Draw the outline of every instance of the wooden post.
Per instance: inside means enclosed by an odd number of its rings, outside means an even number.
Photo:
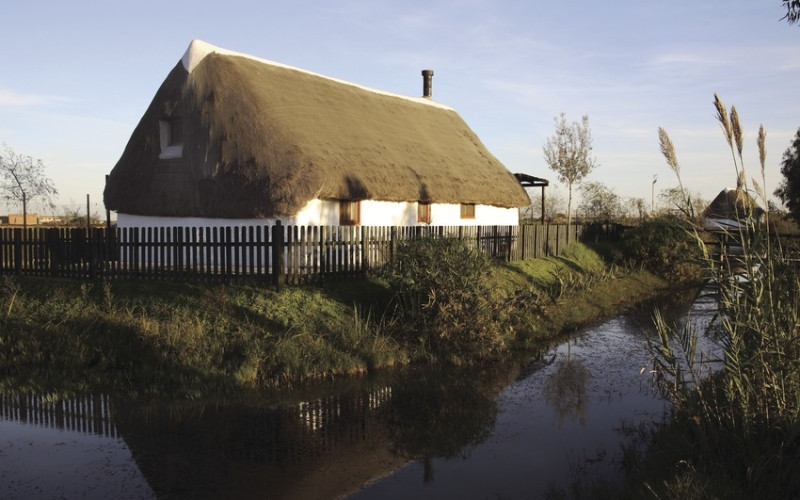
[[[512,262],[512,249],[513,237],[512,232],[515,228],[512,226],[507,226],[507,236],[506,251],[505,262]]]
[[[272,228],[272,281],[277,290],[280,290],[283,279],[284,237],[283,225],[279,219]]]
[[[391,229],[390,236],[389,259],[393,266],[395,257],[396,250],[397,232],[397,227],[392,225]]]
[[[362,226],[359,226],[358,231],[361,241],[361,271],[362,277],[366,278],[369,273],[369,265],[368,250],[369,246],[367,241],[368,235],[367,229]]]
[[[87,227],[87,243],[89,255],[89,275],[92,279],[96,277],[97,261],[97,254],[94,242],[97,240],[91,229]]]
[[[542,188],[541,205],[541,219],[542,225],[546,223],[545,202],[545,187],[543,184]]]
[[[23,253],[22,248],[23,230],[19,228],[15,228],[13,231],[14,239],[14,258],[15,274],[19,276],[22,274],[22,264],[23,260],[22,255]]]

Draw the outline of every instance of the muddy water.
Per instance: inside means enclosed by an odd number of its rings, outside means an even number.
[[[92,395],[53,403],[34,396],[12,394],[0,396],[0,498],[352,498],[356,499],[417,498],[536,498],[601,479],[617,478],[623,463],[622,444],[631,443],[631,429],[663,419],[665,404],[652,390],[648,374],[649,360],[645,338],[650,313],[629,313],[581,330],[562,343],[502,366],[441,372],[407,371],[239,402],[145,403],[107,395]],[[694,317],[707,321],[712,311],[712,302],[695,303]]]

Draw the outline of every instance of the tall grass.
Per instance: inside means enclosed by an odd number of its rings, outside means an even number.
[[[693,497],[794,498],[800,495],[800,274],[798,270],[798,255],[786,254],[777,235],[772,234],[768,220],[758,221],[759,214],[751,196],[767,207],[765,191],[765,133],[761,126],[758,137],[761,180],[747,180],[743,159],[742,130],[735,107],[729,113],[716,94],[714,104],[726,140],[730,147],[741,197],[737,217],[744,223],[723,233],[722,240],[736,243],[723,249],[718,255],[707,247],[696,231],[692,232],[698,246],[705,250],[703,262],[707,278],[718,298],[718,313],[709,331],[699,332],[689,327],[668,325],[660,316],[656,318],[658,336],[653,345],[654,374],[674,408],[672,423],[655,442],[651,460],[658,454],[671,457],[671,462],[658,461],[661,470],[652,475],[648,486],[650,493],[662,498]],[[713,342],[720,355],[716,358],[710,350],[702,351],[700,347],[703,334],[706,342]],[[667,148],[665,154],[670,165],[678,165]]]
[[[363,373],[376,366],[390,366],[408,361],[403,349],[384,334],[380,323],[367,312],[313,289],[290,289],[281,293],[257,288],[158,283],[50,281],[34,278],[3,279],[0,305],[0,388],[41,392],[53,390],[80,391],[90,386],[100,390],[118,390],[152,394],[168,393],[188,396],[232,389],[268,387],[340,375]]]

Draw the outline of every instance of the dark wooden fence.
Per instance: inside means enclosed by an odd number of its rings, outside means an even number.
[[[363,277],[372,269],[391,261],[399,243],[406,240],[428,236],[448,236],[466,239],[490,257],[508,261],[558,255],[569,241],[592,239],[614,239],[620,228],[614,225],[570,225],[472,226],[405,226],[401,227],[367,226],[287,226],[286,225],[208,228],[181,227],[163,228],[27,228],[0,228],[0,274],[72,277],[89,277],[264,282],[278,286],[345,278]]]

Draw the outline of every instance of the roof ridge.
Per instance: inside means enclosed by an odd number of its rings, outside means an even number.
[[[190,74],[194,69],[204,58],[210,54],[215,53],[219,55],[241,57],[259,62],[265,64],[300,72],[339,83],[352,86],[367,91],[382,95],[399,98],[422,104],[430,105],[444,109],[454,111],[454,109],[448,106],[424,97],[415,97],[389,92],[368,87],[344,80],[339,79],[281,63],[251,55],[219,47],[199,39],[193,39],[190,43],[186,51],[181,59],[183,66]]]

